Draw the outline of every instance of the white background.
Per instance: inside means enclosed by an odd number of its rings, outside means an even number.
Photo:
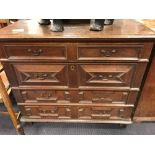
[[[118,19],[133,18],[131,19],[140,18],[155,18],[155,0],[0,0],[0,17],[7,18],[28,19],[37,18],[55,18],[53,19],[61,18],[59,19],[66,18],[89,18],[87,19],[94,18],[114,18]]]

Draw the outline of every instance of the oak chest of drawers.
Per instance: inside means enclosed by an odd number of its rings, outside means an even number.
[[[70,25],[65,27],[65,31],[59,33],[51,32],[48,26],[43,27],[38,25],[37,21],[26,20],[28,21],[23,20],[5,28],[0,33],[0,57],[10,83],[18,105],[21,111],[21,121],[30,122],[78,122],[111,123],[117,123],[128,124],[132,123],[132,120],[139,96],[141,92],[142,82],[145,82],[144,78],[149,61],[153,46],[153,40],[154,32],[135,21],[131,20],[116,20],[112,26],[107,27],[101,32],[90,32],[87,25],[74,26]],[[18,31],[18,29],[23,29],[23,32]]]

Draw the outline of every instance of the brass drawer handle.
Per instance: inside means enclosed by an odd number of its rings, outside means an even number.
[[[28,49],[27,51],[28,53],[32,53],[33,56],[40,56],[40,54],[44,51],[41,49],[36,50]]]
[[[124,117],[124,114],[125,110],[124,109],[120,109],[119,111],[119,115],[120,117]]]
[[[102,49],[101,51],[101,55],[102,54],[107,57],[109,57],[114,53],[116,53],[116,50],[114,49],[110,51],[111,50],[106,50]]]
[[[74,66],[76,65],[71,65],[70,68],[71,71],[74,71],[76,67]]]

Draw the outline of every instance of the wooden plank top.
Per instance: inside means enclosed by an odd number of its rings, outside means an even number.
[[[50,26],[43,26],[39,25],[37,20],[19,20],[19,21],[15,23],[4,28],[0,29],[0,41],[7,40],[11,40],[18,39],[22,40],[33,39],[61,39],[70,39],[74,38],[81,39],[102,39],[106,40],[111,39],[119,39],[123,38],[134,39],[155,39],[155,32],[141,23],[135,20],[115,20],[113,25],[107,26],[105,26],[103,31],[96,32],[92,31],[89,30],[89,24],[69,24],[64,26],[64,31],[62,32],[51,32],[50,30]]]
[[[155,31],[155,20],[145,19],[140,19],[142,20],[138,20],[138,21],[147,27],[154,31]]]

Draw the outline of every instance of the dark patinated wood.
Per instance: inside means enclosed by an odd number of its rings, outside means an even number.
[[[82,43],[77,45],[77,57],[79,61],[85,61],[83,60],[90,61],[103,61],[101,60],[108,61],[130,61],[141,61],[146,62],[149,60],[147,60],[150,54],[149,51],[151,51],[152,47],[152,44],[146,43],[121,43],[100,43],[96,44],[98,43],[92,45],[91,43]]]
[[[56,60],[58,61],[62,61],[67,59],[67,44],[36,44],[32,44],[28,43],[23,45],[13,44],[8,46],[4,46],[4,50],[6,51],[6,55],[8,59],[17,59],[15,60],[24,59],[50,59],[54,61]]]
[[[134,119],[136,122],[147,121],[155,121],[155,57],[153,54],[153,58],[152,61],[150,65],[149,71],[145,82],[144,85],[144,87],[141,94],[137,107],[134,117]]]
[[[79,105],[75,104],[69,105],[68,104],[62,105],[38,105],[23,105],[19,104],[19,106],[24,116],[24,118],[30,119],[32,118],[37,120],[42,119],[50,119],[67,120],[67,119],[74,120],[90,121],[98,120],[102,121],[107,120],[114,120],[112,121],[118,120],[125,120],[123,121],[130,119],[131,115],[132,107],[128,106],[129,107],[119,106],[115,107],[111,106],[103,106],[97,105],[99,106],[94,106],[90,104],[86,105],[87,104]]]
[[[154,39],[154,31],[153,31],[146,27],[142,24],[134,20],[115,20],[114,24],[109,26],[105,27],[104,31],[97,32],[93,31],[89,31],[89,24],[79,24],[76,26],[75,24],[71,25],[73,24],[66,25],[65,30],[65,31],[58,33],[57,33],[50,31],[50,25],[48,26],[39,26],[38,21],[32,20],[21,20],[7,27],[0,30],[0,41],[6,40],[9,41],[18,41],[16,40],[23,41],[38,41],[49,41],[49,37],[52,41],[61,41],[63,40],[65,42],[69,40],[74,42],[75,41],[80,39],[81,41],[85,40],[94,41],[110,41],[110,42],[115,40],[123,42],[126,41],[135,41],[133,42],[140,41],[146,41],[146,42],[150,41]],[[20,31],[16,30],[20,28]]]
[[[36,103],[34,104],[41,103],[48,103],[46,104],[53,103],[51,104],[57,103],[61,104],[66,103],[79,103],[84,104],[82,103],[97,104],[110,104],[121,105],[127,104],[131,105],[135,103],[138,91],[134,91],[112,90],[77,90],[79,89],[71,90],[73,89],[67,90],[54,90],[48,89],[44,90],[36,89],[29,89],[23,90],[18,88],[13,90],[16,97],[17,102],[22,103]]]
[[[137,122],[141,122],[146,121],[144,122],[151,121],[155,121],[155,81],[154,83],[155,75],[155,47],[152,52],[152,56],[151,56],[149,65],[147,71],[148,69],[148,74],[144,77],[146,77],[146,81],[145,81],[140,97],[139,95],[139,100],[137,104],[137,108],[135,110],[134,121]],[[140,22],[145,25],[149,28],[153,30],[155,30],[155,20],[141,20]]]
[[[146,68],[152,54],[153,42],[155,38],[155,34],[152,30],[133,20],[116,20],[112,25],[104,27],[104,31],[99,32],[89,31],[89,24],[82,23],[77,25],[73,24],[66,24],[64,31],[58,33],[50,31],[50,25],[44,26],[39,25],[38,21],[22,20],[0,31],[0,57],[14,94],[22,114],[21,121],[28,122],[81,122],[129,124],[132,123],[132,118],[137,100],[141,92],[141,86],[146,72]]]

